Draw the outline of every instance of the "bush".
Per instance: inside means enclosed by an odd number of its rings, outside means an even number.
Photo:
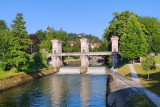
[[[37,52],[31,56],[31,60],[29,64],[29,71],[38,70],[43,68],[47,68],[48,67],[47,62],[46,56],[44,52]]]

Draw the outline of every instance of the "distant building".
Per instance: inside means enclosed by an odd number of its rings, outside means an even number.
[[[90,47],[91,45],[92,50],[93,48],[101,46],[101,44],[97,43],[89,43]]]
[[[71,48],[76,42],[77,41],[69,41],[69,43],[71,44]]]
[[[82,37],[86,35],[83,33],[81,34],[77,34],[78,37]]]
[[[51,29],[48,25],[46,32],[50,32],[51,30]]]

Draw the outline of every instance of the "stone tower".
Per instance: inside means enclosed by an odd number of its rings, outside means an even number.
[[[115,67],[118,63],[118,43],[119,37],[117,36],[112,36],[111,40],[112,42],[112,66]]]
[[[87,72],[87,70],[89,63],[88,56],[84,54],[89,52],[89,40],[86,38],[82,38],[80,39],[81,45],[81,54],[82,52],[81,59],[81,65],[80,72],[83,73]]]
[[[81,53],[85,53],[89,52],[89,40],[86,38],[82,38],[80,39],[81,45]]]
[[[52,44],[52,52],[53,54],[51,58],[52,58],[52,62],[51,62],[53,66],[55,69],[55,70],[59,68],[62,64],[62,57],[60,56],[56,56],[56,54],[60,53],[58,54],[62,53],[62,41],[58,39],[53,39],[51,40]]]

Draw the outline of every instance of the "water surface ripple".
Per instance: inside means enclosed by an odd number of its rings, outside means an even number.
[[[19,86],[13,88],[0,93],[0,106],[3,107],[33,107],[37,106],[44,107],[85,107],[91,106],[98,107],[105,107],[106,105],[106,91],[107,75],[85,75],[87,74],[82,75],[76,74],[68,75],[64,75],[52,74],[54,75],[47,76],[43,78],[38,79],[34,81],[29,82],[23,85]]]

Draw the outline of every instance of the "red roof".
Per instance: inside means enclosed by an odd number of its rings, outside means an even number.
[[[89,45],[101,46],[101,44],[99,43],[89,43]]]
[[[75,41],[69,41],[70,44],[75,44],[77,42]]]

